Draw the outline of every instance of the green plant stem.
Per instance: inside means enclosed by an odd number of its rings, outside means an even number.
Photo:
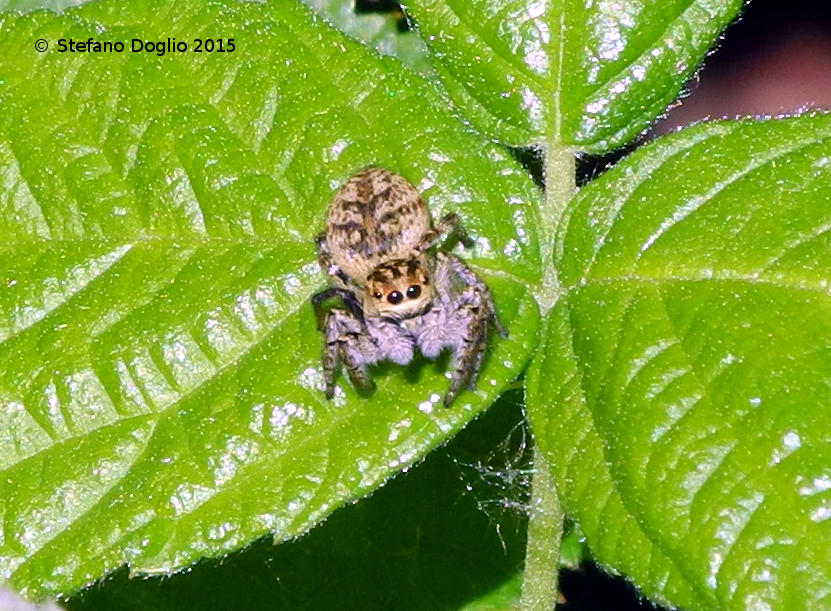
[[[558,593],[558,582],[560,550],[564,519],[554,479],[549,466],[542,453],[535,448],[534,457],[534,471],[521,602],[523,611],[555,609]],[[552,139],[547,148],[545,169],[546,191],[540,209],[540,238],[543,267],[543,277],[538,296],[541,310],[545,315],[555,304],[562,292],[554,265],[557,231],[561,219],[575,191],[575,159],[573,154]]]
[[[555,608],[558,595],[558,580],[561,538],[563,533],[563,516],[554,480],[549,465],[538,448],[534,450],[534,471],[523,582],[522,587],[520,608],[524,611],[550,611]]]
[[[554,259],[556,235],[560,220],[575,192],[575,158],[573,153],[563,147],[557,142],[550,142],[546,151],[545,174],[546,189],[544,199],[540,208],[540,240],[543,265],[543,277],[539,300],[543,315],[553,307],[560,295],[561,289],[553,263]]]

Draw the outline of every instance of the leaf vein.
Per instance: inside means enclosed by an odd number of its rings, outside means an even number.
[[[683,205],[676,209],[675,213],[663,221],[659,226],[639,248],[636,263],[652,245],[673,226],[683,221],[706,204],[712,203],[717,195],[736,182],[763,167],[773,163],[789,154],[797,153],[801,150],[816,144],[815,135],[813,134],[803,142],[790,143],[753,157],[745,166],[734,172],[725,180],[719,182],[702,194],[690,199]]]
[[[780,278],[772,279],[751,275],[699,276],[678,276],[665,275],[656,277],[630,274],[615,277],[599,278],[594,278],[584,286],[613,286],[620,283],[629,283],[659,286],[668,283],[745,283],[751,285],[767,286],[788,291],[799,291],[819,294],[825,296],[831,296],[831,285],[823,279],[818,279],[816,285],[793,282],[783,282]]]
[[[682,146],[676,149],[671,149],[671,153],[664,158],[658,159],[656,164],[652,159],[647,158],[639,168],[631,187],[617,183],[612,185],[618,193],[625,193],[625,197],[614,199],[611,217],[607,220],[602,232],[595,239],[591,255],[579,282],[584,283],[599,257],[623,210],[632,199],[644,182],[652,175],[676,157],[687,153],[692,149],[702,143],[723,137],[732,130],[727,130],[721,125],[717,125],[714,133],[709,133],[690,142],[682,142]],[[573,217],[573,213],[564,215],[564,233],[567,233],[568,225]],[[564,256],[565,252],[561,247],[559,251],[560,257]],[[662,143],[658,142],[655,147],[660,147]],[[558,240],[559,243],[564,244],[565,240]],[[573,206],[566,209],[573,211]]]
[[[493,52],[493,56],[530,79],[535,80],[537,75],[530,71],[527,65],[520,61],[513,55],[507,54],[496,46],[489,43],[488,38],[485,33],[479,31],[475,24],[466,19],[455,5],[453,1],[449,0],[446,3],[447,8],[451,11],[459,24],[481,41],[484,46]]]
[[[598,85],[591,90],[586,92],[584,99],[589,100],[599,92],[615,80],[621,78],[630,67],[644,59],[645,55],[653,49],[657,48],[666,49],[665,44],[655,45],[660,41],[666,39],[669,31],[675,27],[678,23],[682,22],[686,23],[688,20],[684,19],[684,14],[697,5],[698,0],[688,0],[686,7],[680,9],[677,15],[673,19],[669,20],[663,30],[655,36],[653,40],[645,42],[643,49],[639,53],[637,57],[626,63],[614,74],[610,75],[606,80],[599,81]],[[604,96],[609,95],[605,91]]]
[[[158,423],[158,418],[154,418],[151,430],[144,441],[141,449],[137,451],[126,467],[125,473],[121,477],[115,478],[101,491],[96,501],[80,513],[73,519],[68,521],[60,528],[55,530],[54,534],[41,542],[36,548],[26,550],[26,560],[15,568],[12,575],[16,574],[26,563],[30,562],[50,544],[73,527],[77,525],[82,517],[101,505],[110,493],[127,478],[133,468],[145,455],[155,433]],[[147,418],[148,414],[140,414],[132,418]],[[123,424],[124,420],[112,424],[114,426]],[[43,461],[44,469],[48,461]],[[48,448],[42,451],[47,451],[52,448]]]
[[[759,270],[758,274],[761,274],[769,270],[789,254],[799,248],[821,237],[831,231],[831,219],[829,221],[798,238],[784,247],[781,252],[776,255],[766,262]]]
[[[649,524],[643,521],[641,512],[635,511],[630,507],[621,491],[622,487],[612,471],[608,453],[609,449],[597,421],[595,410],[587,409],[591,424],[591,428],[597,436],[603,457],[602,463],[611,486],[608,496],[615,495],[617,499],[641,534],[656,547],[667,560],[674,566],[685,581],[705,600],[709,598],[706,589],[698,582],[694,571],[688,570],[676,561],[671,553],[672,549],[667,547],[663,538],[650,530]],[[570,336],[572,340],[571,354],[578,355],[573,342],[573,332]],[[583,384],[583,397],[589,396]],[[576,329],[572,314],[571,329]],[[586,376],[581,374],[581,382],[585,384]],[[633,296],[629,295],[629,302],[633,301]],[[583,361],[578,359],[578,367]],[[614,362],[614,357],[609,361]],[[608,499],[604,505],[608,504]]]
[[[0,340],[0,344],[7,342],[35,326],[64,307],[76,297],[84,293],[94,283],[105,276],[133,250],[133,246],[128,244],[122,244],[94,259],[103,264],[99,267],[93,267],[93,274],[83,282],[74,287],[59,300],[49,306],[15,329],[8,335]]]

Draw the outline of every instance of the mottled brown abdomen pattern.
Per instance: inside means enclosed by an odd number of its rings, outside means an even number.
[[[412,257],[425,233],[431,228],[431,219],[426,206],[413,186],[402,177],[380,168],[369,168],[353,176],[336,194],[328,210],[326,226],[326,239],[333,262],[358,283],[363,284],[376,266],[385,261],[396,259],[408,259]]]

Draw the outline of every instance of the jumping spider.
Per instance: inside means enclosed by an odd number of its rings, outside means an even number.
[[[345,183],[331,202],[326,219],[326,230],[315,239],[321,268],[331,277],[331,287],[312,297],[324,341],[322,360],[327,398],[333,397],[335,372],[339,363],[343,364],[354,386],[364,391],[374,388],[367,366],[386,360],[403,365],[412,361],[416,347],[427,359],[435,359],[445,348],[453,351],[453,374],[443,402],[447,407],[464,387],[473,388],[484,357],[490,326],[505,336],[504,330],[497,318],[488,288],[460,259],[449,253],[433,248],[446,233],[469,248],[472,244],[455,213],[447,214],[433,227],[429,211],[414,187],[401,176],[379,168],[369,168],[358,173]],[[323,301],[338,296],[343,306],[324,310]]]

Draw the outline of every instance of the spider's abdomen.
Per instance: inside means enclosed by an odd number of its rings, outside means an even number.
[[[379,168],[370,168],[358,173],[345,183],[335,196],[329,207],[326,222],[326,239],[333,262],[351,278],[362,284],[370,273],[380,264],[390,260],[411,258],[425,233],[431,229],[431,220],[427,208],[414,187],[401,176]]]

